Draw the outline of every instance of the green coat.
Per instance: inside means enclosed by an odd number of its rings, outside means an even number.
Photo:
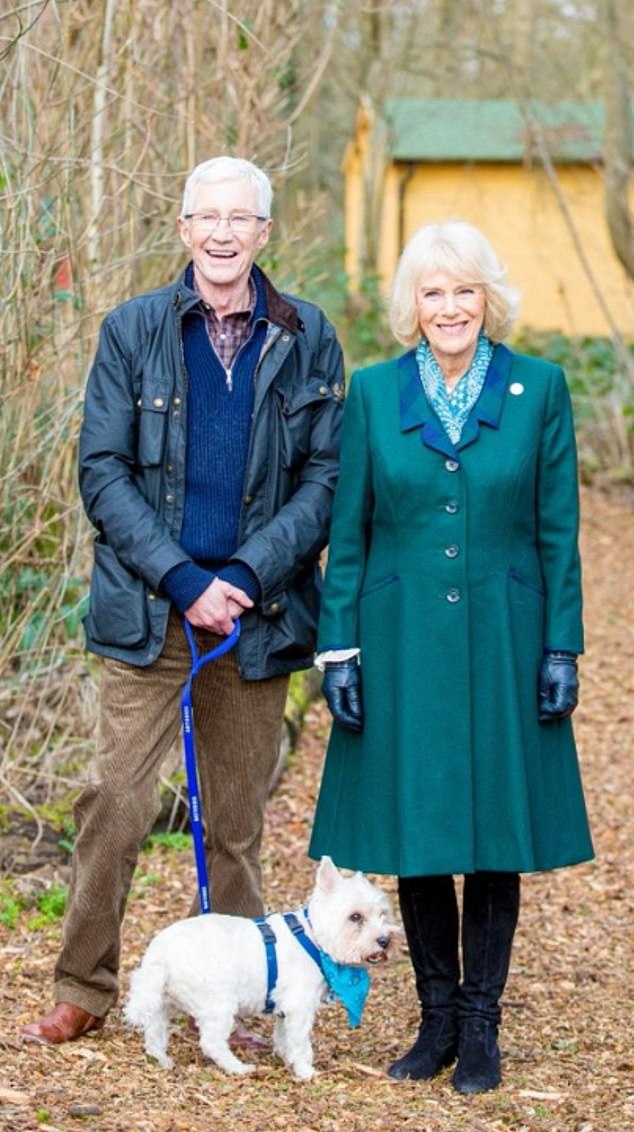
[[[578,531],[578,498],[575,443],[569,395],[561,368],[496,346],[483,390],[454,449],[423,393],[414,353],[354,373],[346,402],[341,459],[319,633],[319,648],[360,647],[365,719],[361,736],[333,725],[310,847],[311,856],[331,855],[339,866],[403,876],[494,870],[538,871],[589,859],[593,854],[570,720],[538,723],[537,679],[544,647],[583,652]]]

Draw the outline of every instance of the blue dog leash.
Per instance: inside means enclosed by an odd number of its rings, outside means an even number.
[[[202,817],[196,762],[192,697],[192,686],[194,678],[206,664],[218,658],[233,648],[240,636],[240,620],[235,621],[233,631],[214,648],[202,656],[199,655],[192,626],[184,617],[184,628],[192,658],[190,673],[181,695],[181,713],[183,728],[184,759],[186,772],[191,826],[199,891],[201,913],[211,913],[211,903],[205,853]]]

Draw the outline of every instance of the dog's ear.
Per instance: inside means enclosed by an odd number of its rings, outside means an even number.
[[[318,867],[317,874],[317,884],[320,889],[325,892],[332,892],[341,879],[339,872],[329,856],[323,856]]]

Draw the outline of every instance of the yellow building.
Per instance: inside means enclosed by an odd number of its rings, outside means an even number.
[[[346,268],[354,287],[364,271],[377,271],[387,291],[402,246],[420,225],[453,217],[472,222],[487,235],[508,270],[509,281],[522,291],[519,324],[576,335],[604,335],[610,332],[610,317],[626,338],[634,337],[634,289],[613,251],[603,211],[603,185],[601,165],[602,110],[597,103],[566,102],[532,107],[528,119],[517,102],[506,100],[391,99],[386,102],[380,115],[364,104],[358,112],[355,131],[344,158],[345,188]],[[553,165],[550,177],[544,165],[543,156]]]

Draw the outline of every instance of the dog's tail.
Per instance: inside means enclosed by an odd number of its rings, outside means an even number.
[[[144,1028],[163,1011],[165,987],[165,970],[163,965],[160,961],[146,957],[140,966],[132,972],[129,995],[123,1012],[124,1018],[130,1025],[139,1028]]]

